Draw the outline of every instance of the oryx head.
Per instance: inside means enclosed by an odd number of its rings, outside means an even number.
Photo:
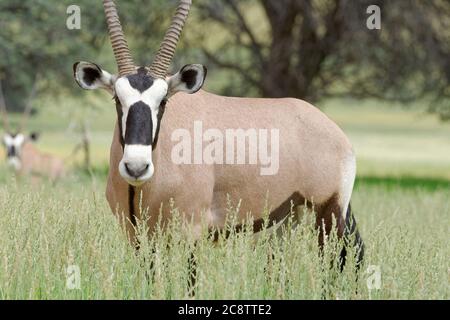
[[[22,165],[22,149],[25,143],[29,141],[36,141],[38,136],[35,132],[27,136],[24,132],[25,127],[31,111],[31,103],[35,93],[36,87],[36,80],[34,85],[23,114],[18,130],[12,131],[9,124],[7,111],[5,99],[3,93],[2,87],[0,82],[0,110],[4,128],[5,131],[2,138],[2,143],[5,149],[6,153],[7,164],[16,171],[20,170]]]
[[[179,72],[172,76],[167,76],[167,71],[174,55],[175,49],[190,8],[191,0],[181,0],[167,32],[152,64],[147,67],[137,67],[134,63],[124,35],[121,26],[115,5],[112,0],[103,0],[104,9],[113,50],[118,68],[118,75],[113,75],[100,68],[97,64],[86,62],[78,62],[74,64],[74,76],[78,84],[85,89],[93,89],[102,88],[110,92],[115,98],[122,144],[123,148],[123,157],[119,165],[119,171],[122,177],[130,184],[139,185],[147,181],[152,177],[154,170],[152,159],[152,151],[156,145],[160,122],[166,101],[170,96],[179,91],[194,93],[202,87],[206,74],[206,68],[197,64],[186,65]]]

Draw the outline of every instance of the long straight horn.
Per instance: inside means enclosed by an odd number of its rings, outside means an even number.
[[[149,68],[150,75],[156,78],[165,78],[170,65],[174,55],[176,47],[186,20],[187,19],[192,1],[190,0],[181,0],[178,6],[175,14],[172,19],[171,25],[167,31],[159,49],[153,62]]]
[[[4,130],[8,132],[10,132],[10,128],[9,124],[7,111],[6,106],[6,104],[2,88],[1,81],[0,82],[0,109],[1,117],[3,122]]]
[[[37,88],[38,77],[37,75],[34,81],[32,89],[27,101],[22,117],[19,128],[19,132],[23,132],[24,129],[31,113],[31,109],[32,103],[36,94]]]
[[[103,4],[111,43],[114,54],[118,68],[120,76],[124,76],[135,72],[135,67],[133,61],[127,42],[125,38],[119,18],[116,6],[113,0],[103,0]]]

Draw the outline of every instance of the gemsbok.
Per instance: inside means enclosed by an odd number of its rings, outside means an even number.
[[[18,130],[12,131],[9,124],[7,108],[2,89],[0,83],[0,110],[3,122],[5,132],[3,136],[3,144],[5,148],[7,162],[8,166],[14,170],[15,174],[22,176],[30,176],[34,180],[44,178],[55,181],[64,175],[64,164],[63,160],[53,155],[47,154],[40,151],[32,144],[38,139],[38,134],[34,133],[27,135],[24,132],[27,122],[31,112],[31,104],[34,96],[35,86],[33,88],[23,113]]]
[[[131,241],[135,239],[134,227],[144,209],[150,213],[148,220],[149,229],[153,231],[160,218],[164,222],[170,219],[169,202],[171,198],[184,217],[193,223],[195,232],[200,233],[202,223],[207,223],[211,230],[222,230],[226,227],[227,199],[241,203],[238,218],[240,223],[251,215],[254,225],[254,231],[258,232],[264,224],[264,209],[270,204],[269,223],[273,225],[281,223],[289,214],[292,206],[314,206],[320,244],[332,228],[333,215],[335,216],[338,234],[341,238],[355,232],[355,244],[359,248],[358,260],[362,259],[364,248],[349,206],[356,172],[355,156],[350,142],[337,125],[318,109],[306,102],[292,98],[273,99],[224,97],[201,90],[207,73],[204,66],[197,64],[187,64],[172,76],[167,73],[191,5],[191,0],[180,0],[175,14],[153,62],[148,66],[135,66],[122,29],[115,3],[111,0],[102,0],[113,51],[118,68],[118,75],[111,74],[96,64],[82,61],[73,64],[74,77],[80,88],[92,90],[100,88],[108,91],[115,99],[117,119],[110,152],[110,165],[106,194],[111,210],[119,216]],[[182,129],[195,136],[194,122],[202,124],[205,133],[224,132],[229,129],[241,129],[245,136],[248,130],[276,130],[279,135],[279,146],[267,139],[267,148],[272,150],[272,157],[279,157],[279,169],[272,175],[262,175],[258,166],[237,163],[209,162],[179,163],[174,160],[174,132]],[[210,134],[207,140],[213,143],[221,136]],[[243,143],[250,148],[248,139]]]

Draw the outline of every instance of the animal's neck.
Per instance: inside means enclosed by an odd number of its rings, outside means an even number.
[[[35,146],[30,142],[25,142],[22,147],[21,152],[21,158],[26,158],[35,156],[39,153],[38,152]]]
[[[20,163],[20,167],[19,172],[25,172],[37,162],[40,157],[40,154],[33,144],[30,142],[26,142],[22,145],[21,150],[19,155]]]

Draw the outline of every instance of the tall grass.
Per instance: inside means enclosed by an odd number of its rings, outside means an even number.
[[[0,191],[0,299],[177,299],[190,297],[187,284],[190,278],[189,262],[192,252],[196,262],[197,277],[195,287],[195,299],[420,299],[449,299],[449,258],[448,218],[450,211],[449,189],[395,188],[378,184],[360,182],[354,193],[353,207],[366,247],[366,259],[357,277],[355,271],[355,261],[350,259],[342,273],[331,262],[340,249],[340,243],[331,234],[321,254],[317,245],[317,233],[308,218],[295,228],[289,228],[279,237],[273,237],[267,229],[256,239],[250,231],[231,235],[228,239],[222,238],[216,243],[212,242],[206,231],[196,244],[189,230],[189,225],[182,221],[175,206],[173,210],[173,222],[150,237],[146,237],[146,225],[142,222],[138,225],[140,245],[139,252],[130,246],[115,217],[110,211],[104,198],[103,179],[81,178],[71,177],[55,186],[44,183],[33,186],[4,176]],[[369,290],[367,284],[373,274],[366,272],[369,266],[376,266],[381,272],[380,289]],[[80,287],[76,290],[67,285],[71,278],[69,266],[74,266],[80,270]]]

